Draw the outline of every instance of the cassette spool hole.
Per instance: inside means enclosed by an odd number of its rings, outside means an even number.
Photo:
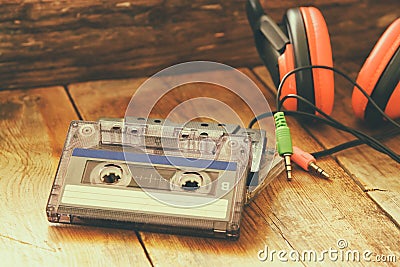
[[[195,190],[199,188],[200,187],[197,181],[186,181],[183,185],[182,183],[182,188],[186,190]]]
[[[208,194],[212,188],[211,184],[212,182],[211,178],[207,172],[201,171],[198,172],[189,170],[185,171],[178,170],[173,176],[170,181],[172,190],[184,191],[189,192],[195,192],[204,194]]]
[[[100,179],[103,183],[108,184],[112,184],[116,183],[122,178],[123,172],[122,168],[120,166],[113,164],[106,164],[108,165],[104,165],[104,166],[100,172]]]
[[[202,176],[197,172],[184,172],[180,180],[182,189],[188,190],[191,191],[199,189],[202,184],[203,180]]]

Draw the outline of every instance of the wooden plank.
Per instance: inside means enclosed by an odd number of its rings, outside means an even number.
[[[340,165],[350,174],[362,190],[369,192],[372,191],[379,191],[379,193],[369,193],[368,195],[376,201],[394,220],[397,225],[400,225],[400,207],[397,202],[400,196],[400,185],[398,181],[399,175],[399,164],[392,160],[387,156],[382,154],[367,146],[363,145],[334,155]],[[377,134],[390,129],[390,126],[373,127],[355,118],[351,105],[351,98],[352,86],[340,79],[336,79],[335,104],[333,115],[346,125],[363,131],[369,134]],[[318,124],[316,125],[307,125],[308,130],[324,147],[328,148],[347,141],[355,139],[350,135],[322,125]],[[266,83],[271,90],[275,90],[269,77],[269,75],[264,67],[257,67],[254,70],[260,78]],[[398,136],[388,139],[384,143],[397,153],[400,153],[400,144]],[[352,64],[347,64],[346,67],[351,77],[356,78],[357,64]]]
[[[366,196],[343,169],[331,157],[320,161],[320,165],[336,179],[328,181],[316,177],[300,170],[295,169],[293,182],[287,182],[284,175],[280,175],[245,210],[241,237],[238,241],[232,242],[210,239],[168,235],[145,232],[139,233],[153,264],[163,266],[175,264],[184,265],[233,265],[266,264],[257,260],[257,253],[266,246],[270,249],[291,251],[291,249],[299,251],[312,250],[320,252],[328,248],[338,249],[336,242],[340,239],[345,239],[349,245],[348,249],[364,251],[368,249],[377,254],[393,254],[399,257],[399,230],[377,205]],[[121,81],[90,82],[70,85],[69,90],[74,101],[85,118],[91,120],[106,116],[124,116],[126,106],[112,105],[107,111],[95,108],[116,101],[127,104],[135,91],[134,87],[143,80],[132,79]],[[236,99],[233,104],[229,102],[233,96],[222,90],[216,90],[215,86],[207,84],[189,84],[175,89],[173,93],[168,94],[152,115],[166,116],[173,106],[199,94],[228,102],[231,107],[239,107],[235,111],[248,122],[251,117]],[[288,119],[293,133],[294,144],[301,146],[303,149],[312,151],[322,149],[295,120]],[[249,70],[242,70],[248,75],[261,87],[264,87]],[[264,89],[264,93],[271,104],[273,96],[268,90]],[[274,264],[282,263],[275,258]],[[196,111],[190,111],[194,114],[202,114]],[[190,113],[189,105],[186,110]],[[118,91],[118,96],[113,95]]]
[[[211,60],[226,63],[235,66],[250,66],[260,64],[245,14],[244,1],[219,1],[215,0],[199,1],[183,1],[179,0],[165,1],[156,0],[148,1],[121,1],[117,0],[105,1],[98,0],[84,1],[42,1],[38,0],[20,1],[11,1],[1,0],[0,5],[0,88],[16,88],[65,84],[78,81],[96,80],[109,78],[138,77],[152,74],[158,70],[176,63],[194,60]],[[377,1],[337,0],[296,1],[296,5],[315,5],[321,9],[326,18],[331,35],[335,58],[339,60],[349,57],[358,62],[363,59],[385,27],[399,15],[398,1],[394,0]],[[269,14],[277,21],[281,19],[286,9],[295,6],[293,1],[270,0],[265,2],[264,6]]]
[[[47,200],[56,170],[70,121],[77,118],[76,114],[63,87],[55,87],[29,90],[25,91],[20,90],[0,92],[0,167],[2,171],[0,175],[0,207],[1,211],[0,224],[0,256],[2,266],[45,266],[104,265],[108,264],[113,265],[117,262],[123,265],[137,265],[148,266],[149,262],[146,258],[144,251],[134,232],[110,229],[105,230],[93,227],[75,227],[67,225],[60,226],[50,225],[47,221],[45,210]]]
[[[105,81],[87,82],[88,83],[74,84],[68,86],[70,93],[81,116],[85,120],[97,120],[102,117],[123,117],[125,114],[125,110],[129,103],[131,97],[139,86],[147,79],[145,78],[140,78],[136,79],[129,79]],[[84,90],[79,89],[84,87]],[[79,101],[80,98],[84,101]]]
[[[383,209],[386,213],[397,225],[399,228],[400,216],[400,195],[398,191],[380,190],[374,190],[372,191],[368,191],[367,194]]]

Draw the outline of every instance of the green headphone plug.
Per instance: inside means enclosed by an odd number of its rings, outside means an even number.
[[[276,128],[276,137],[278,152],[280,156],[284,158],[286,172],[287,174],[287,178],[289,181],[293,178],[292,177],[291,156],[293,153],[292,141],[289,127],[287,125],[285,117],[283,112],[276,112],[274,115],[275,124]]]

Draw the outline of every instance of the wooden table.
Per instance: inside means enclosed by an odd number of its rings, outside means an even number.
[[[400,262],[400,200],[399,165],[368,147],[362,146],[319,160],[318,164],[335,179],[328,181],[294,167],[294,181],[288,182],[282,173],[246,208],[242,222],[241,238],[237,241],[230,241],[115,229],[67,225],[50,225],[46,220],[45,207],[70,121],[76,119],[95,120],[101,117],[123,117],[128,103],[132,95],[145,78],[121,80],[99,81],[37,89],[5,91],[0,92],[0,211],[0,266],[75,266],[129,266],[160,266],[179,265],[186,266],[265,265],[271,263],[269,257],[264,263],[257,258],[259,251],[264,249],[302,252],[306,250],[322,251],[332,249],[340,250],[337,243],[341,238],[349,244],[344,250],[372,251],[371,260],[377,255],[389,256],[387,260]],[[307,126],[289,118],[294,144],[310,152],[316,151],[350,139],[350,136],[322,125]],[[372,133],[378,131],[366,128],[353,117],[350,105],[350,86],[338,80],[334,115],[344,122]],[[262,66],[252,69],[241,69],[260,87],[272,105],[275,91],[268,73]],[[165,104],[175,104],[199,91],[195,88],[191,90],[177,90]],[[214,96],[230,102],[231,97],[209,85],[202,85],[201,91],[207,96]],[[399,136],[384,142],[400,154]],[[169,106],[162,106],[153,114],[162,117],[167,114]],[[317,265],[314,261],[295,262],[288,260],[291,264],[300,266]],[[237,109],[238,113],[244,117],[247,123],[252,116],[243,109]],[[326,257],[325,264],[344,265],[341,261],[333,262]],[[283,264],[275,254],[273,265]],[[362,261],[361,266],[378,264]],[[356,262],[350,262],[351,266],[360,264]]]

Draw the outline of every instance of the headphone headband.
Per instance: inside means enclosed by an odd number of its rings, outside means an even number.
[[[248,20],[253,32],[256,46],[258,53],[264,64],[267,68],[271,75],[275,86],[278,86],[280,81],[278,66],[278,57],[283,54],[289,41],[288,37],[270,17],[265,14],[258,0],[250,0],[246,2],[246,11]]]

